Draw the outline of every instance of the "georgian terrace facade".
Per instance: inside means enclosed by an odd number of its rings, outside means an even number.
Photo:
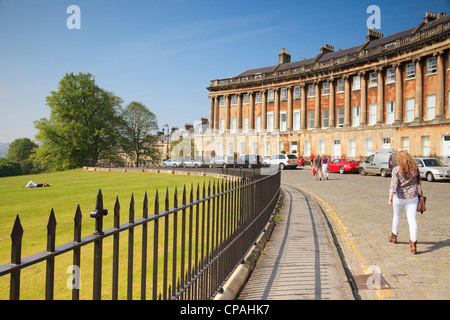
[[[271,155],[274,145],[288,153],[296,151],[298,155],[325,154],[332,157],[345,157],[361,159],[377,149],[406,149],[415,156],[433,156],[450,159],[450,16],[443,13],[435,14],[427,12],[423,22],[410,29],[384,37],[382,33],[369,29],[365,42],[356,47],[335,51],[333,46],[325,44],[316,57],[292,62],[290,53],[284,49],[280,51],[278,65],[246,71],[232,78],[210,81],[210,132],[216,136],[227,135],[227,141],[216,146],[216,154],[257,153],[266,156]],[[272,136],[275,131],[277,141],[250,144],[242,142],[238,146],[233,136],[260,135]]]

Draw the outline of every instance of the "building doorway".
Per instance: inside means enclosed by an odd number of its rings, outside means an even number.
[[[341,141],[339,140],[334,140],[333,143],[332,153],[332,157],[333,159],[340,158],[341,156]]]
[[[450,163],[450,135],[443,135],[441,138],[441,157],[446,163]]]

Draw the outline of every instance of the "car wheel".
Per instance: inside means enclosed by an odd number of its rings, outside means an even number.
[[[380,173],[381,175],[381,177],[386,177],[387,175],[386,171],[383,169],[382,169]]]
[[[252,164],[248,164],[248,168],[251,169],[252,168]]]
[[[339,169],[339,173],[342,174],[346,173],[345,172],[345,168],[341,166]]]
[[[432,182],[434,181],[434,177],[432,173],[430,172],[428,172],[426,176],[427,180],[427,181]]]
[[[368,174],[367,173],[363,168],[360,168],[359,171],[360,175],[364,176]]]
[[[223,168],[225,169],[227,167],[226,164],[223,164],[222,167]]]
[[[166,168],[167,166],[167,164],[163,164],[163,167]]]
[[[198,164],[195,164],[194,167],[197,168],[198,168]]]
[[[285,166],[284,163],[280,163],[279,165],[279,169],[282,170],[284,170]]]

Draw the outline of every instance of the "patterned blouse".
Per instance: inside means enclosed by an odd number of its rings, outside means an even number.
[[[390,193],[394,193],[398,199],[413,199],[419,195],[418,186],[419,182],[418,177],[418,171],[416,170],[411,172],[411,177],[408,179],[402,176],[398,165],[392,171],[392,175],[390,189]]]

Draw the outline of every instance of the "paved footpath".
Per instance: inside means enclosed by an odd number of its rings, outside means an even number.
[[[277,223],[273,233],[247,283],[238,298],[240,300],[257,300],[330,299],[349,300],[354,298],[323,212],[315,200],[304,192],[291,186],[283,185],[284,203],[281,212],[282,221]]]
[[[446,300],[450,299],[450,240],[449,235],[450,227],[450,182],[432,182],[422,181],[424,193],[427,197],[427,211],[423,214],[417,213],[418,229],[418,254],[410,254],[409,243],[409,230],[405,212],[402,216],[397,244],[390,243],[387,238],[391,230],[392,220],[392,208],[388,204],[388,194],[390,179],[372,175],[346,174],[330,173],[328,181],[316,181],[311,174],[311,169],[307,167],[302,169],[282,171],[282,184],[296,187],[314,197],[323,208],[339,249],[344,267],[350,276],[354,294],[357,299],[370,300],[402,300],[417,299]]]

